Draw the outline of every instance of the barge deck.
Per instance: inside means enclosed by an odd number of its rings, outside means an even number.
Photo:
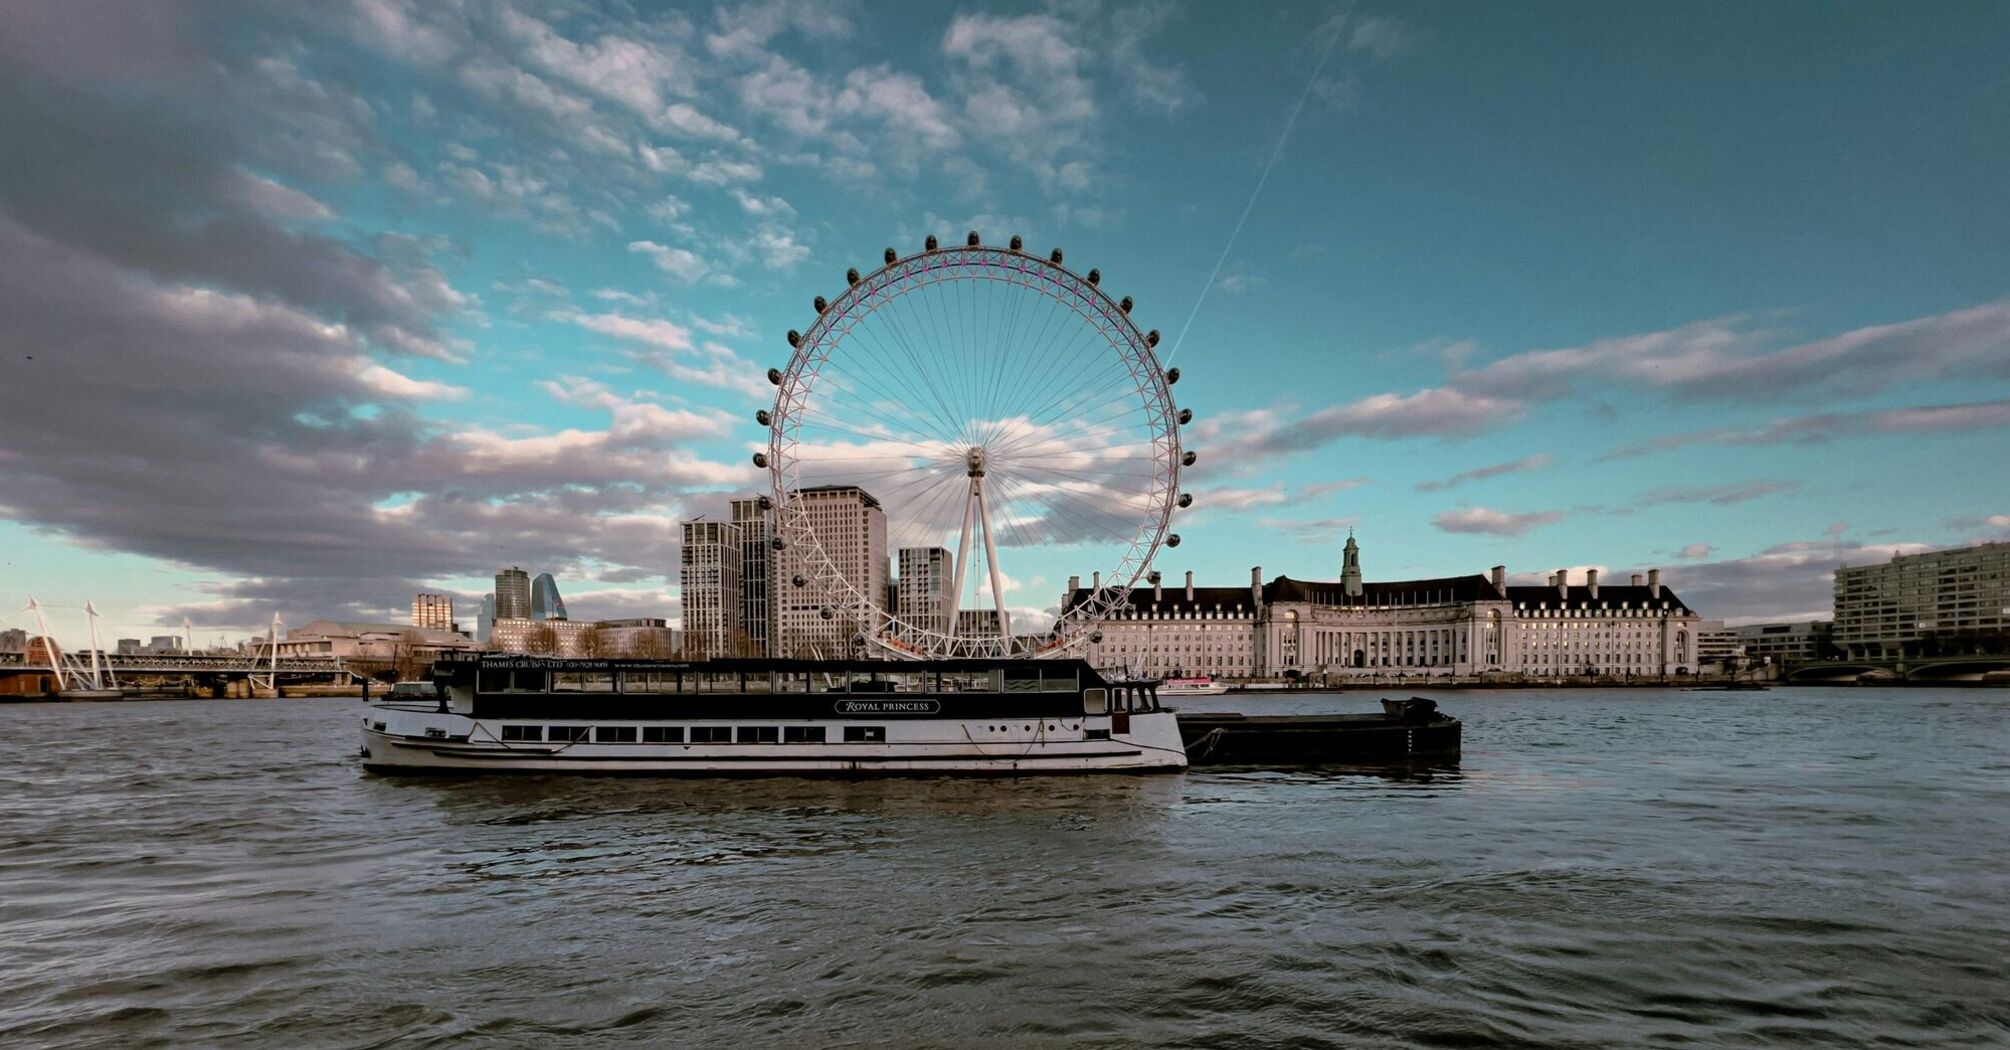
[[[1400,701],[1383,700],[1383,714],[1253,715],[1231,712],[1179,712],[1180,733],[1190,765],[1369,765],[1425,761],[1452,764],[1460,757],[1462,722],[1436,710],[1436,703],[1423,697]]]

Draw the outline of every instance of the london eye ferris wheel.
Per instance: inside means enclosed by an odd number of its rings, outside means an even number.
[[[1026,252],[1017,235],[1005,247],[985,246],[973,231],[962,246],[942,246],[930,235],[922,252],[904,257],[888,247],[882,267],[864,275],[853,269],[835,300],[817,296],[811,325],[787,336],[793,352],[786,366],[767,373],[778,390],[773,407],[756,415],[768,431],[767,449],[752,458],[770,474],[780,601],[814,605],[824,620],[857,625],[859,638],[892,657],[1044,656],[1073,654],[1143,580],[1158,549],[1181,543],[1170,521],[1192,498],[1179,491],[1179,471],[1196,457],[1181,447],[1181,427],[1193,417],[1171,397],[1179,370],[1162,368],[1154,352],[1160,336],[1133,323],[1131,298],[1114,299],[1102,289],[1099,270],[1079,274],[1065,266],[1059,248],[1044,256]],[[802,494],[835,488],[864,489],[885,515],[884,555],[901,558],[906,575],[899,601],[873,589],[858,570],[855,530],[839,536]],[[1052,627],[1013,623],[1014,591],[1022,608],[1045,604],[1027,574],[1033,548],[1054,549],[1044,561],[1093,571],[1086,598],[1066,604]]]

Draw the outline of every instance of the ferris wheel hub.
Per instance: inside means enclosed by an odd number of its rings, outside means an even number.
[[[985,474],[986,454],[982,446],[972,446],[966,453],[967,475],[974,478],[982,478]]]

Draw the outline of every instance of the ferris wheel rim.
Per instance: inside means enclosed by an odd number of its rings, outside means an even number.
[[[990,281],[1015,286],[1060,303],[1103,337],[1098,353],[1115,353],[1133,382],[1153,467],[1148,506],[1103,583],[1079,601],[1067,594],[1045,645],[1025,655],[1066,655],[1089,639],[1094,626],[1127,601],[1170,536],[1173,509],[1190,499],[1179,494],[1179,471],[1192,456],[1182,454],[1179,413],[1170,391],[1178,370],[1168,371],[1153,353],[1157,332],[1147,334],[1130,318],[1130,300],[1117,301],[1102,289],[1095,270],[1086,277],[1061,264],[1059,250],[1047,259],[1018,249],[979,245],[973,232],[969,245],[929,249],[903,258],[888,250],[888,262],[867,275],[848,272],[846,289],[833,301],[817,300],[818,315],[807,331],[789,333],[793,351],[786,367],[768,374],[778,389],[771,417],[766,462],[777,520],[777,545],[799,546],[800,560],[827,600],[821,612],[828,621],[840,610],[853,622],[876,610],[882,620],[861,633],[895,656],[995,656],[1015,653],[1014,638],[959,635],[953,622],[937,630],[879,610],[880,597],[866,594],[839,570],[819,540],[803,499],[803,457],[797,454],[803,418],[823,371],[854,329],[880,309],[918,291],[953,281]],[[791,580],[776,579],[776,587],[808,585],[800,572]],[[1002,612],[1003,595],[993,595]]]

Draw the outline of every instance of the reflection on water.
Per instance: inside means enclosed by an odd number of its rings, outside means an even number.
[[[1452,770],[1206,770],[1179,776],[910,780],[384,779],[357,770],[353,701],[165,703],[0,708],[0,959],[8,976],[0,1043],[33,1046],[753,1044],[1273,1046],[2010,1045],[2000,950],[2010,939],[2010,880],[1997,857],[2010,829],[2010,693],[1836,688],[1750,694],[1473,692],[1440,697],[1466,723],[1465,756]],[[1300,695],[1204,702],[1265,712],[1371,710],[1373,697]]]

